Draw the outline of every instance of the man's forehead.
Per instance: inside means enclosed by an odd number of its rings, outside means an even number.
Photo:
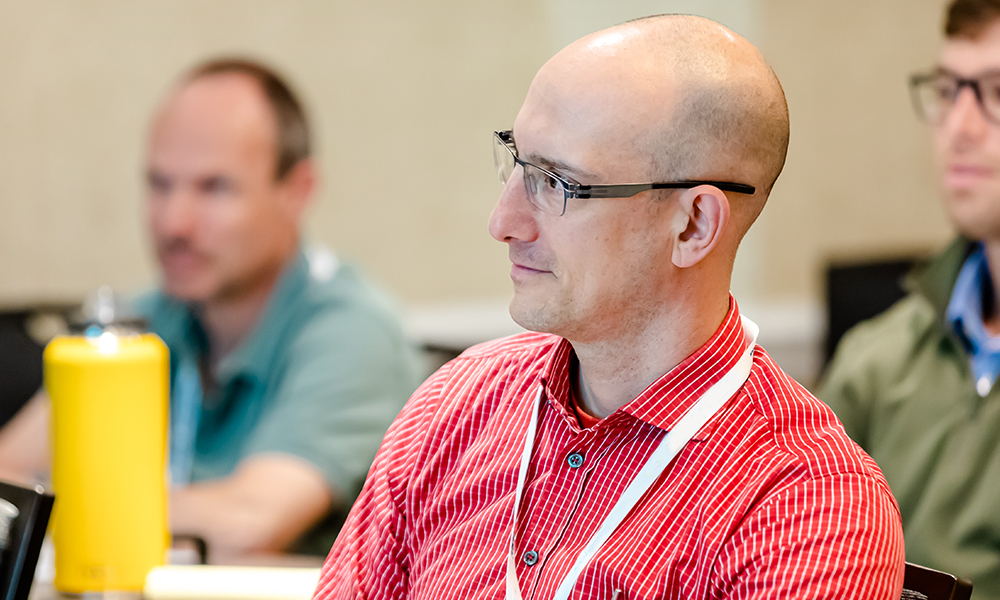
[[[223,162],[227,160],[239,160],[262,149],[273,154],[276,133],[272,115],[261,95],[245,82],[220,76],[210,76],[190,83],[179,90],[167,101],[154,121],[150,137],[150,160],[191,161],[195,159]]]
[[[157,124],[175,128],[202,130],[221,134],[227,130],[257,134],[273,135],[276,128],[275,119],[263,91],[255,80],[243,74],[227,73],[209,75],[187,83],[173,93],[164,104],[157,118]]]
[[[673,93],[662,84],[655,89],[641,81],[624,81],[620,75],[600,77],[577,61],[568,61],[554,70],[550,64],[542,69],[531,85],[523,105],[514,122],[513,133],[520,157],[544,167],[558,165],[594,182],[598,182],[610,177],[629,176],[615,163],[639,158],[647,149],[645,142],[650,134],[668,123],[673,105]],[[562,174],[573,175],[563,170]]]
[[[529,117],[522,117],[523,113],[520,113],[513,126],[513,140],[520,158],[574,180],[580,183],[596,183],[602,180],[606,163],[600,155],[598,143],[582,129],[567,126],[565,121],[556,119],[547,119],[535,112]]]
[[[963,37],[952,37],[945,40],[942,49],[940,66],[959,75],[966,76],[976,76],[992,72],[1000,71],[1000,20],[994,22],[973,38]]]

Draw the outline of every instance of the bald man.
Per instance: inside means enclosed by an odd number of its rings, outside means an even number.
[[[171,417],[170,427],[171,525],[173,532],[203,537],[216,560],[236,554],[283,551],[326,555],[360,487],[385,430],[419,381],[419,369],[399,324],[385,301],[351,265],[340,265],[330,252],[302,252],[299,224],[317,181],[304,110],[287,85],[270,69],[246,60],[221,60],[203,64],[185,75],[156,115],[150,132],[147,160],[147,219],[161,271],[161,289],[138,300],[138,311],[170,349]],[[0,473],[14,474],[44,457],[47,406],[37,401],[0,434]]]
[[[324,566],[316,598],[521,599],[781,598],[895,600],[901,595],[903,543],[898,509],[878,468],[847,436],[829,409],[785,375],[755,343],[757,326],[741,316],[728,286],[738,244],[760,211],[784,162],[788,136],[787,108],[779,82],[749,42],[716,23],[695,17],[663,16],[632,22],[585,37],[558,53],[537,74],[511,130],[495,133],[495,157],[504,188],[489,222],[490,234],[508,246],[514,292],[509,312],[531,332],[474,347],[433,375],[412,397],[387,434],[359,499]]]

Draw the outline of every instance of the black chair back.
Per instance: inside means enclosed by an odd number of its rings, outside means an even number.
[[[972,583],[967,580],[956,577],[950,574],[920,566],[908,562],[905,567],[904,586],[901,600],[969,600],[972,592]]]
[[[4,522],[0,524],[0,573],[0,600],[27,600],[34,576],[35,568],[55,497],[39,486],[33,489],[19,486],[11,483],[0,481],[0,517]]]
[[[851,262],[840,262],[828,265],[826,273],[826,297],[828,313],[827,334],[824,349],[824,365],[830,361],[840,339],[851,327],[864,320],[872,318],[887,309],[897,301],[906,296],[906,291],[903,286],[903,278],[920,260],[918,256]]]

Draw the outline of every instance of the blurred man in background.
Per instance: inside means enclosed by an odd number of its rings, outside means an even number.
[[[148,222],[161,272],[161,289],[136,301],[137,311],[170,348],[171,379],[170,468],[174,485],[170,503],[172,531],[204,537],[213,551],[236,553],[284,550],[322,554],[328,550],[364,478],[384,431],[418,381],[418,365],[387,302],[349,265],[341,265],[329,251],[306,255],[301,248],[300,223],[317,182],[305,112],[287,85],[269,68],[243,60],[218,60],[189,71],[164,104],[152,123],[147,156]],[[47,405],[38,399],[0,433],[0,471],[23,479],[44,463]]]
[[[939,64],[929,73],[912,77],[911,86],[917,112],[932,128],[935,164],[945,208],[960,236],[942,253],[908,279],[910,295],[877,318],[856,327],[842,340],[819,396],[833,408],[851,436],[878,462],[901,508],[908,560],[973,580],[977,598],[1000,600],[1000,392],[995,384],[1000,373],[1000,0],[955,0],[946,11],[945,40]]]

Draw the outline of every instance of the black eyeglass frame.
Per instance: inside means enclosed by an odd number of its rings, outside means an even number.
[[[559,215],[564,215],[569,198],[589,199],[594,198],[630,198],[644,191],[660,189],[687,189],[703,185],[710,185],[724,191],[752,195],[756,192],[755,187],[751,185],[729,182],[702,180],[687,180],[668,182],[634,183],[622,184],[577,184],[544,168],[519,158],[511,130],[494,131],[494,137],[511,153],[516,165],[521,165],[523,169],[527,165],[542,172],[561,184],[564,194],[563,208]]]
[[[981,113],[985,119],[992,123],[1000,125],[1000,115],[993,115],[986,107],[983,99],[982,90],[980,82],[982,78],[966,78],[960,77],[949,71],[940,68],[928,73],[919,73],[911,75],[909,79],[910,96],[915,112],[925,123],[936,126],[940,124],[946,117],[946,112],[937,120],[931,119],[924,108],[919,90],[921,86],[932,82],[942,76],[948,77],[954,81],[955,85],[954,96],[950,99],[953,104],[964,86],[970,88],[973,92]],[[1000,73],[990,73],[990,75],[1000,79]]]

